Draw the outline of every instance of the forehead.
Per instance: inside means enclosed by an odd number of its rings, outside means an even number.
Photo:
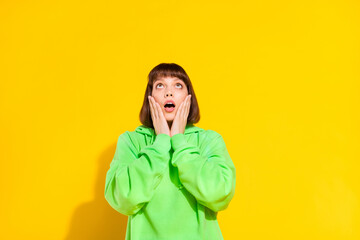
[[[168,76],[166,76],[164,77],[161,76],[157,78],[156,79],[154,82],[160,81],[167,82],[178,81],[180,81],[184,82],[182,80],[176,77]]]

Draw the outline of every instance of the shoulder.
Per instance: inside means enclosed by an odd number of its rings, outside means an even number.
[[[206,130],[205,130],[200,133],[203,137],[212,139],[216,138],[214,139],[218,138],[222,138],[221,134],[218,132],[214,130],[208,129]]]
[[[202,131],[199,136],[200,144],[203,145],[220,145],[224,144],[224,141],[222,135],[217,131],[210,129]]]
[[[129,138],[131,137],[135,137],[139,135],[147,135],[151,136],[154,135],[154,129],[143,125],[139,125],[134,129],[130,131],[129,130],[124,132],[119,135],[119,139],[121,137],[125,137]]]
[[[205,130],[205,134],[209,135],[207,136],[216,137],[221,137],[221,134],[218,132],[214,130],[208,129],[209,130]]]
[[[124,132],[122,132],[118,137],[118,141],[117,139],[118,144],[125,144],[130,147],[134,147],[138,150],[141,144],[140,143],[145,135],[147,134],[151,135],[150,132],[149,128],[145,127],[147,126],[140,125],[133,130],[128,130]]]

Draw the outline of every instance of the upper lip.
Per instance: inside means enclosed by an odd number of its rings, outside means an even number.
[[[172,100],[167,100],[166,102],[165,100],[164,107],[167,103],[171,103],[174,104],[175,107],[175,102]]]

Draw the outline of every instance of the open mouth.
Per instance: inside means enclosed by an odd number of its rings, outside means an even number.
[[[167,103],[166,105],[165,103],[164,109],[165,107],[165,111],[170,112],[171,112],[175,109],[175,105],[172,103]]]

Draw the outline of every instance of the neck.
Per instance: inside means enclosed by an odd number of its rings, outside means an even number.
[[[172,125],[172,121],[168,121],[169,129],[171,129]]]

